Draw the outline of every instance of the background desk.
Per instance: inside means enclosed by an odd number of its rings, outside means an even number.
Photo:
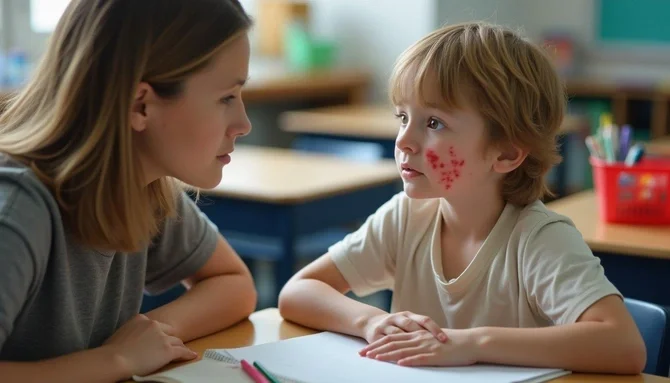
[[[266,343],[312,334],[317,332],[283,320],[280,316],[277,309],[268,309],[251,314],[250,319],[222,332],[190,342],[186,345],[201,355],[206,349],[215,348],[234,348]],[[572,374],[552,381],[558,383],[643,383],[670,383],[670,379],[650,375],[628,376],[599,375],[591,374]]]
[[[585,191],[547,204],[548,208],[571,219],[582,234],[586,242],[595,254],[600,257],[607,276],[625,296],[670,306],[670,226],[640,226],[608,224],[600,221],[595,194],[593,191]]]
[[[285,131],[304,136],[330,138],[353,141],[366,142],[374,142],[381,146],[384,158],[394,158],[395,142],[398,131],[399,121],[394,115],[394,110],[391,106],[369,105],[347,105],[286,112],[280,116],[280,128]],[[584,118],[567,115],[561,127],[561,136],[578,133],[585,134],[589,131],[588,122]],[[559,196],[565,195],[567,191],[567,170],[564,161],[555,168],[556,174],[556,191]],[[568,154],[566,140],[561,139],[560,152],[565,159]]]
[[[202,211],[210,217],[222,233],[236,233],[277,238],[281,241],[280,252],[274,260],[275,294],[294,273],[299,236],[314,233],[337,226],[342,226],[364,220],[397,192],[396,181],[400,178],[394,161],[384,160],[372,163],[361,163],[335,157],[274,148],[240,146],[231,156],[233,162],[224,168],[222,183],[212,190],[204,190],[199,205]]]
[[[367,97],[367,93],[371,80],[369,75],[361,71],[341,69],[313,71],[307,72],[294,72],[283,70],[267,70],[252,67],[248,84],[244,88],[242,93],[244,101],[248,103],[286,101],[291,99],[308,100],[341,98],[345,103],[356,104],[364,102]]]

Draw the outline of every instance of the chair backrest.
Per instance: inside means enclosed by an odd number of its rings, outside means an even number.
[[[383,156],[383,148],[380,144],[372,142],[351,141],[342,139],[320,137],[304,136],[298,136],[293,142],[292,147],[293,149],[312,152],[329,154],[349,159],[366,162],[372,162],[380,160]]]
[[[670,372],[670,351],[666,343],[670,328],[669,313],[667,308],[651,303],[629,298],[625,298],[626,307],[633,318],[640,331],[645,343],[647,354],[647,363],[643,372],[662,376],[668,376]]]

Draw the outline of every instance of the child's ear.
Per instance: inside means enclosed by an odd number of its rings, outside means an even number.
[[[500,144],[498,148],[498,156],[494,161],[492,167],[495,172],[505,174],[511,172],[520,166],[526,158],[528,154],[528,152],[512,144]]]
[[[138,85],[136,93],[131,105],[130,116],[130,122],[132,129],[138,132],[144,131],[148,126],[148,121],[147,104],[154,95],[153,88],[148,84],[143,82]]]

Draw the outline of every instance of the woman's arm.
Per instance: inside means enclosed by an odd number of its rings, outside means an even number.
[[[214,253],[201,269],[185,281],[189,289],[185,294],[172,302],[147,313],[148,317],[173,326],[176,330],[176,336],[186,342],[224,329],[246,318],[256,309],[257,295],[250,271],[224,238],[220,234]]]

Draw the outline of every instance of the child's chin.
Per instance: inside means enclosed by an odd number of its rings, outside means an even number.
[[[405,183],[404,187],[404,191],[406,195],[410,198],[415,199],[424,199],[440,197],[433,191],[422,187],[418,187],[415,185]]]

